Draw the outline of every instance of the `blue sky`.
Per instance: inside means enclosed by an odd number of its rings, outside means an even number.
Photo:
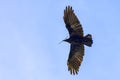
[[[120,31],[120,0],[90,0],[92,1],[84,0],[1,0],[0,3],[0,80],[119,80],[120,69],[120,52],[119,54],[120,46],[119,48],[120,40],[120,35],[119,37]],[[63,19],[63,11],[67,5],[71,5],[73,8],[83,27],[85,34],[89,33],[92,34],[94,42],[93,46],[90,48],[85,46],[85,54],[84,59],[80,68],[78,75],[74,76],[69,74],[67,67],[67,60],[70,48],[68,43],[62,42],[64,43],[59,44],[62,40],[69,36],[64,24]]]

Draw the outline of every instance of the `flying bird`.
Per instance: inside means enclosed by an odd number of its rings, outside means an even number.
[[[92,36],[91,34],[87,34],[85,37],[84,35],[81,23],[80,22],[74,12],[74,11],[71,6],[67,6],[65,10],[64,9],[64,14],[63,19],[66,27],[69,33],[69,38],[62,41],[64,41],[70,43],[70,51],[67,63],[68,67],[68,70],[71,72],[69,73],[76,75],[74,74],[78,74],[79,68],[83,60],[84,52],[84,45],[91,47],[93,43]]]

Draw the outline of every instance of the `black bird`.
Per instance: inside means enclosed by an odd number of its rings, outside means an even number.
[[[92,36],[91,34],[87,34],[85,37],[83,31],[82,26],[79,21],[76,15],[75,14],[73,9],[71,8],[73,7],[67,6],[65,10],[64,11],[64,15],[63,17],[65,24],[70,36],[68,39],[62,40],[71,44],[70,47],[70,51],[67,63],[68,67],[68,69],[71,73],[72,74],[78,74],[79,69],[79,65],[80,66],[83,59],[84,53],[84,45],[86,45],[90,47],[91,47],[93,43]]]

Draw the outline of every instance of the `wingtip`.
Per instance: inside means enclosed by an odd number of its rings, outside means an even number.
[[[66,21],[70,18],[68,18],[69,15],[74,13],[74,9],[73,11],[72,6],[69,5],[65,7],[67,8],[64,9],[64,14],[63,19],[66,24],[68,22]]]
[[[68,62],[67,63],[68,67],[68,71],[70,71],[70,74],[73,75],[77,75],[79,71],[80,70],[73,68],[75,67],[71,66],[73,65]]]
[[[72,10],[73,12],[72,6],[68,5],[67,7],[66,5],[66,9],[67,11]]]

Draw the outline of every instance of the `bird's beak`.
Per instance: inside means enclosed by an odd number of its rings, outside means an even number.
[[[67,42],[66,38],[65,40],[62,40],[66,42]]]
[[[63,40],[60,42],[59,43],[60,45],[63,41],[67,42],[67,39]]]
[[[64,40],[61,40],[63,41],[59,42],[60,45]]]
[[[69,39],[66,39],[62,41],[69,42]]]

